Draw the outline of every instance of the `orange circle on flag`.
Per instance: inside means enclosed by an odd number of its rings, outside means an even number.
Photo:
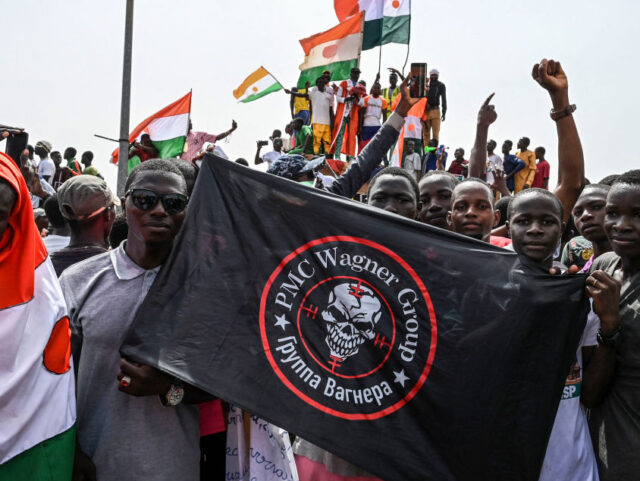
[[[323,49],[322,54],[324,58],[331,58],[335,56],[338,50],[338,48],[337,44],[333,44],[328,46]]]
[[[253,92],[257,92],[258,90],[258,89],[255,85],[252,89]]]
[[[413,124],[409,124],[408,126],[408,130],[410,131],[414,131],[415,129],[415,125]]]
[[[393,8],[399,8],[400,4],[399,0],[394,0],[392,3]]]

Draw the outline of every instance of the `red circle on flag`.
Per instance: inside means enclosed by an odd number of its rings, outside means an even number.
[[[350,236],[343,236],[339,235],[315,239],[299,247],[284,258],[268,279],[262,292],[259,315],[260,334],[262,339],[263,349],[268,361],[277,377],[300,399],[311,406],[323,412],[333,416],[349,420],[372,420],[382,418],[399,410],[412,400],[418,393],[426,381],[434,361],[437,342],[437,326],[435,310],[429,294],[423,282],[411,266],[400,256],[386,247],[367,239]],[[267,300],[275,281],[291,261],[304,252],[316,246],[334,242],[353,243],[374,249],[394,260],[408,275],[412,279],[421,295],[427,311],[428,325],[427,329],[430,333],[430,338],[427,342],[427,351],[424,365],[418,372],[418,380],[402,398],[378,411],[366,413],[345,412],[326,405],[310,397],[295,386],[285,375],[276,361],[267,334],[266,320],[267,308]]]
[[[323,57],[328,59],[333,57],[337,54],[338,50],[338,48],[337,44],[333,44],[326,47],[322,50],[322,55]]]

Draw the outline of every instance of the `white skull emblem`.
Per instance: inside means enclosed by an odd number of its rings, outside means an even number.
[[[321,314],[324,321],[327,334],[325,341],[329,348],[331,356],[341,359],[345,359],[356,354],[359,348],[365,341],[374,339],[374,329],[382,314],[380,301],[375,294],[372,289],[360,283],[350,282],[345,282],[334,287],[329,296],[329,305]]]

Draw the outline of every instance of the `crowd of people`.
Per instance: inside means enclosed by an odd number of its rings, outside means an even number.
[[[629,481],[640,478],[640,349],[640,170],[616,173],[594,184],[587,181],[582,149],[569,98],[567,77],[559,62],[544,59],[533,67],[533,79],[549,93],[558,137],[558,185],[549,192],[549,167],[543,146],[529,151],[530,139],[520,138],[515,156],[511,140],[503,141],[500,157],[488,129],[498,118],[490,97],[479,107],[475,141],[468,160],[460,147],[446,171],[446,149],[439,145],[440,123],[446,116],[446,91],[435,70],[431,72],[421,139],[407,139],[402,167],[386,165],[410,111],[422,100],[409,96],[409,80],[394,69],[384,90],[376,77],[368,96],[357,68],[352,70],[350,79],[334,84],[328,71],[316,80],[316,88],[291,89],[293,121],[285,128],[288,140],[277,129],[270,138],[274,151],[259,155],[266,142],[259,142],[254,163],[267,162],[269,173],[314,186],[351,199],[368,183],[366,202],[373,207],[516,252],[521,270],[530,275],[587,273],[585,291],[592,305],[566,386],[555,419],[539,479]],[[222,401],[158,370],[121,357],[119,349],[137,310],[172,249],[172,243],[182,224],[196,177],[203,144],[224,137],[190,131],[188,154],[184,159],[154,159],[144,138],[135,148],[149,155],[128,176],[123,199],[117,198],[91,164],[91,152],[83,154],[79,165],[74,148],[65,149],[66,167],[50,143],[42,140],[16,160],[0,155],[0,272],[3,284],[14,278],[20,286],[1,296],[3,311],[36,299],[54,299],[69,318],[71,362],[59,374],[44,361],[49,376],[67,375],[73,363],[76,387],[53,415],[44,396],[38,403],[21,400],[29,425],[50,424],[60,418],[58,433],[74,429],[75,455],[66,472],[84,480],[157,479],[224,479],[225,421]],[[301,438],[293,444],[300,480],[360,480],[376,478]],[[34,461],[20,461],[35,444],[26,441],[23,425],[0,436],[0,477],[34,468]],[[44,368],[35,354],[28,367],[12,377],[10,386],[31,385]],[[353,159],[341,173],[321,160],[308,160],[316,154],[341,152]],[[0,328],[0,342],[19,353],[31,339],[4,339]],[[25,323],[49,311],[19,311]],[[0,354],[0,380],[12,362]],[[68,384],[52,384],[50,393],[68,390]],[[62,317],[59,310],[51,312],[48,326]],[[77,416],[74,428],[67,419],[77,405]],[[51,275],[50,284],[42,285],[37,275]],[[11,415],[0,405],[0,418]],[[6,384],[0,390],[0,400],[5,398]]]

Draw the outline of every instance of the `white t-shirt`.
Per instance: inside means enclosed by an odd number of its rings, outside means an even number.
[[[421,171],[421,158],[418,153],[414,152],[414,153],[406,155],[403,164],[403,168],[413,175],[417,181],[417,175],[416,171]]]
[[[494,177],[492,171],[503,170],[503,161],[501,157],[496,154],[492,154],[494,155],[489,156],[487,161],[486,168],[486,181],[491,185],[494,181]]]
[[[381,119],[383,110],[386,110],[387,104],[386,100],[381,97],[374,98],[373,96],[367,96],[364,101],[364,104],[366,108],[363,122],[363,126],[381,126]]]
[[[333,99],[333,95],[325,90],[321,92],[316,86],[308,93],[312,106],[313,116],[312,123],[322,125],[330,125],[330,111]]]
[[[52,234],[47,236],[43,240],[48,253],[51,254],[65,247],[69,244],[70,240],[70,236],[61,236]]]
[[[54,174],[56,169],[53,161],[48,157],[46,157],[39,162],[38,169],[38,173],[40,177],[46,177],[48,181]]]
[[[575,363],[567,378],[552,430],[539,479],[539,481],[599,481],[596,461],[591,441],[584,409],[580,402],[583,369],[582,362],[582,347],[597,345],[596,335],[600,324],[599,318],[592,310],[589,314],[585,328],[577,350]]]
[[[263,161],[267,163],[270,168],[272,164],[272,163],[279,159],[283,154],[284,153],[280,152],[274,150],[263,155]]]

